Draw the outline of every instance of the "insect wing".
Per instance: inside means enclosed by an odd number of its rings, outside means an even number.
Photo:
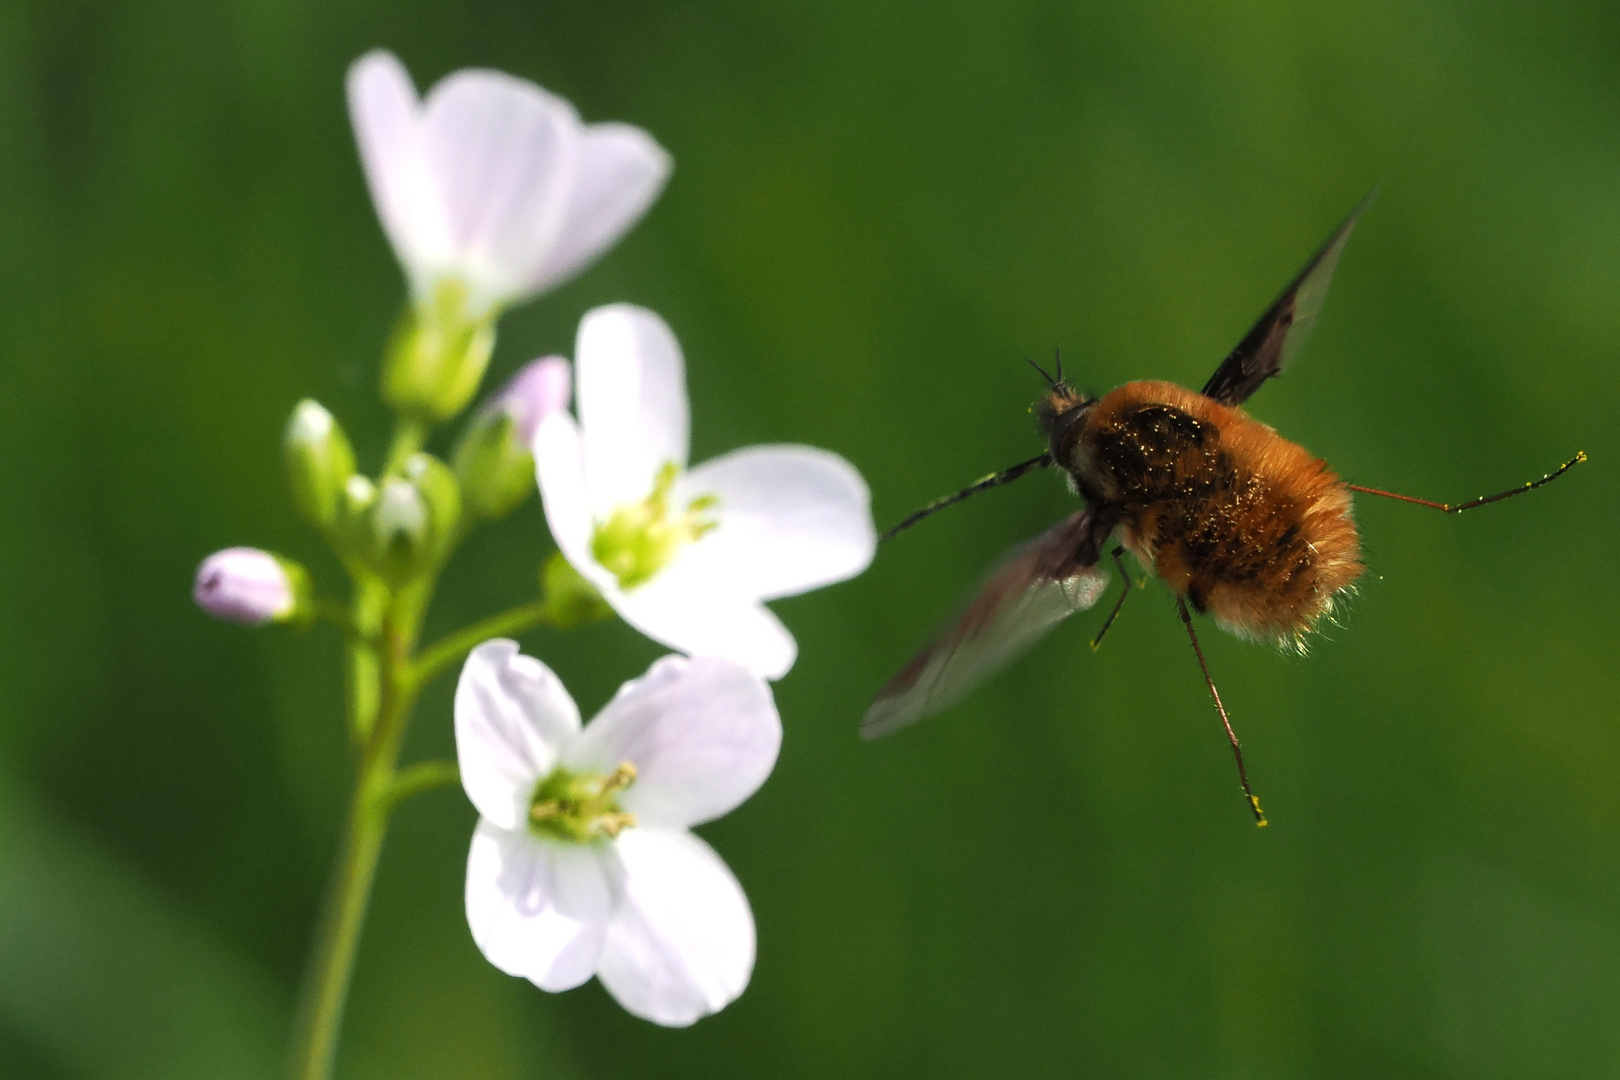
[[[1238,405],[1247,399],[1262,383],[1285,369],[1300,351],[1319,314],[1342,251],[1358,219],[1377,195],[1376,189],[1363,199],[1213,374],[1201,393],[1226,405]]]
[[[1095,524],[1090,510],[1082,510],[1023,546],[985,580],[960,616],[937,638],[913,658],[878,694],[862,720],[861,734],[868,739],[885,735],[947,708],[988,675],[1009,662],[1069,615],[1093,607],[1106,587],[1109,575],[1097,568]]]

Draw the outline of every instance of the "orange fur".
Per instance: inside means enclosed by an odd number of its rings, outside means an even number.
[[[1303,639],[1363,571],[1349,490],[1323,462],[1242,411],[1168,382],[1139,381],[1118,388],[1098,401],[1075,431],[1070,462],[1083,484],[1121,509],[1120,537],[1126,547],[1175,591],[1215,618],[1219,626],[1242,636],[1302,649]]]

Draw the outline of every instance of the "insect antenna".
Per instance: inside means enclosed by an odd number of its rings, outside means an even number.
[[[1055,367],[1058,383],[1062,383],[1065,381],[1064,376],[1061,355],[1061,347],[1054,347],[1055,359]]]
[[[1231,725],[1227,712],[1211,677],[1183,597],[1177,597],[1179,615],[1186,628],[1201,670],[1231,744],[1243,792],[1255,817],[1257,827],[1266,827],[1268,822],[1261,808],[1259,800],[1252,792],[1247,778],[1239,741]]]
[[[1436,509],[1446,513],[1457,513],[1506,499],[1529,491],[1547,484],[1562,475],[1574,466],[1589,459],[1584,451],[1578,451],[1575,456],[1552,472],[1540,478],[1492,495],[1484,496],[1458,504],[1452,504],[1437,502],[1369,487],[1352,484],[1345,485],[1352,490]]]
[[[1056,390],[1062,382],[1061,365],[1058,369],[1059,373],[1056,379],[1031,358],[1026,357],[1026,362],[1030,364],[1042,377],[1052,389]]]
[[[935,500],[896,524],[880,537],[880,542],[889,540],[932,514],[983,491],[1014,481],[1032,470],[1049,466],[1054,462],[1051,453],[1044,453],[1036,457],[984,478],[951,495]]]

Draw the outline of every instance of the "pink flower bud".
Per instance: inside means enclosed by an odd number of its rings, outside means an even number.
[[[547,415],[567,409],[571,394],[571,373],[568,361],[561,356],[551,356],[532,361],[517,372],[493,397],[488,406],[489,411],[504,410],[514,418],[522,444],[526,448],[531,445],[542,419]]]
[[[194,600],[203,611],[221,620],[253,625],[289,619],[299,605],[300,589],[295,577],[302,569],[289,565],[267,551],[244,547],[236,547],[213,553],[198,568],[194,588]]]

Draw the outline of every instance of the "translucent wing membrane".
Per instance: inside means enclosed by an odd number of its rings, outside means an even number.
[[[1099,523],[1088,507],[1023,546],[985,580],[958,618],[904,667],[878,694],[862,720],[861,734],[869,739],[882,736],[948,708],[988,675],[1008,663],[1066,617],[1094,606],[1108,583],[1108,574],[1098,569]]]
[[[1225,405],[1241,404],[1266,380],[1279,373],[1294,360],[1317,319],[1341,253],[1357,221],[1376,195],[1376,189],[1365,197],[1217,369],[1201,392]]]

